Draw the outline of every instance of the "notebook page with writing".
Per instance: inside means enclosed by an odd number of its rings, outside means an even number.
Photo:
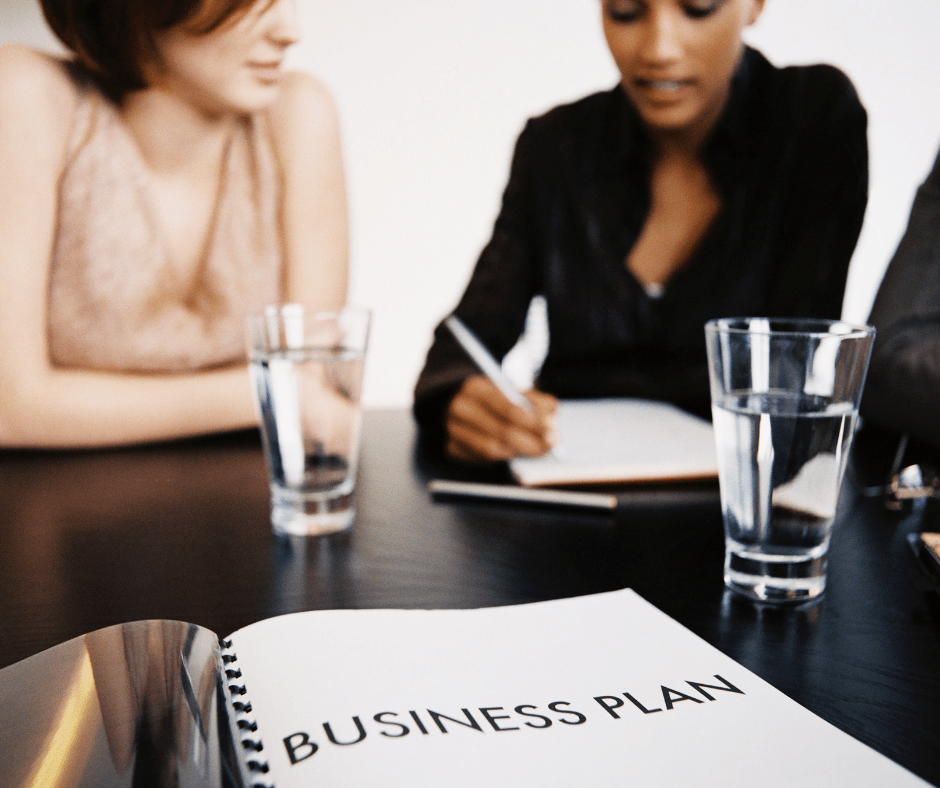
[[[562,400],[557,413],[558,452],[538,458],[516,458],[510,462],[510,468],[517,481],[524,486],[542,486],[564,484],[663,481],[717,478],[718,470],[713,431],[710,423],[667,403],[638,399],[596,399],[592,400]]]
[[[702,788],[874,786],[926,786],[923,781],[799,705],[629,590],[554,601],[475,610],[381,610],[319,611],[278,617],[252,625],[232,636],[270,770],[268,777],[277,788],[381,785],[456,788],[585,785],[695,786]]]

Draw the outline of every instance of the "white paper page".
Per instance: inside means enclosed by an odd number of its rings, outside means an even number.
[[[546,603],[476,610],[414,611],[318,611],[274,618],[245,628],[232,637],[272,772],[269,776],[278,788],[301,786],[401,786],[431,788],[628,785],[733,788],[830,788],[837,786],[924,786],[923,781],[803,708],[631,592],[626,590]]]
[[[785,507],[797,512],[829,520],[835,516],[839,498],[839,463],[836,455],[828,453],[820,453],[807,462],[794,478],[772,491],[772,502],[774,506]]]
[[[708,422],[667,403],[636,399],[597,399],[593,400],[565,400],[560,403],[557,418],[560,452],[538,458],[517,458],[509,464],[519,483],[528,486],[590,482],[652,481],[718,477],[717,457],[712,427]]]

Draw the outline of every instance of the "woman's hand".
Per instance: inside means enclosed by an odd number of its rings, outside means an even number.
[[[524,395],[534,407],[531,412],[509,401],[488,378],[478,375],[467,378],[451,402],[446,415],[447,451],[454,458],[467,461],[494,461],[507,460],[517,456],[539,456],[550,450],[555,443],[554,416],[558,403],[555,397],[532,389]]]

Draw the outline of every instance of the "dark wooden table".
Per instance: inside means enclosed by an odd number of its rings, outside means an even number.
[[[256,434],[242,434],[134,449],[88,452],[0,452],[0,668],[81,634],[112,624],[153,617],[198,623],[222,635],[267,617],[313,608],[472,607],[535,601],[631,587],[655,605],[820,716],[940,787],[940,596],[914,560],[905,536],[920,530],[940,530],[940,516],[929,506],[891,515],[878,500],[861,498],[847,484],[832,546],[828,587],[824,601],[807,609],[768,609],[731,596],[722,585],[723,540],[717,484],[667,489],[638,489],[621,493],[621,506],[614,515],[571,512],[513,504],[432,500],[424,489],[432,475],[477,477],[480,473],[447,466],[415,449],[414,426],[407,411],[376,411],[366,414],[357,524],[347,534],[316,540],[285,540],[270,534],[265,468]]]

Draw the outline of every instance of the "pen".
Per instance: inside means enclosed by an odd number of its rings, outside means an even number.
[[[431,480],[428,485],[429,492],[433,495],[445,495],[492,499],[575,507],[612,510],[617,506],[616,496],[607,494],[547,489],[535,489],[516,486],[443,480]]]
[[[531,402],[518,390],[503,372],[500,365],[480,341],[458,317],[451,315],[445,319],[444,323],[461,346],[483,373],[509,401],[517,405],[530,413],[534,413],[535,409]],[[562,447],[555,445],[549,454],[557,459],[564,457],[565,453]]]
[[[530,412],[534,412],[534,407],[511,382],[503,372],[500,365],[479,340],[458,317],[451,315],[445,319],[444,323],[461,346],[483,373],[498,389],[511,402]]]

